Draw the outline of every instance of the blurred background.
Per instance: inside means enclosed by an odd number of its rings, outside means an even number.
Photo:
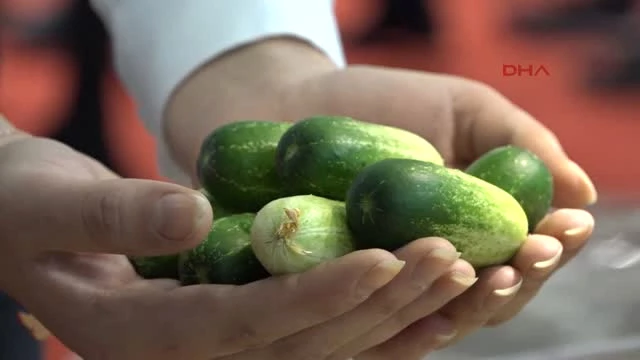
[[[634,247],[633,234],[640,234],[640,225],[630,218],[636,203],[640,204],[640,167],[637,159],[640,148],[640,0],[336,0],[336,10],[349,62],[374,64],[456,74],[483,81],[493,86],[555,131],[571,157],[584,167],[592,177],[601,195],[601,206],[596,209],[598,237],[609,242],[606,249],[621,248],[628,255]],[[139,122],[134,106],[113,73],[109,59],[108,39],[101,24],[83,0],[0,0],[0,111],[19,127],[36,134],[54,137],[98,159],[125,177],[158,178],[154,141]],[[45,345],[46,359],[62,360],[67,352],[54,339]]]

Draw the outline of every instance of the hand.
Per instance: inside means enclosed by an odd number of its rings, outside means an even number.
[[[243,286],[200,285],[183,287],[173,280],[144,280],[137,275],[124,255],[157,255],[173,253],[195,246],[206,234],[211,225],[212,214],[209,204],[198,192],[175,185],[151,181],[121,179],[93,160],[55,141],[31,137],[10,128],[0,118],[0,287],[20,302],[49,330],[80,356],[90,359],[187,359],[191,360],[232,359],[326,359],[360,335],[367,333],[414,301],[420,302],[423,313],[432,313],[468,288],[474,280],[473,268],[459,259],[451,244],[441,239],[418,240],[393,254],[379,250],[358,251],[302,274],[268,279]]]
[[[240,119],[293,120],[319,114],[344,114],[363,120],[404,128],[422,135],[438,148],[450,167],[463,167],[492,148],[512,144],[530,149],[544,160],[554,176],[555,195],[554,204],[558,209],[545,218],[515,257],[509,266],[499,266],[483,270],[473,288],[446,305],[438,314],[423,310],[420,300],[411,304],[367,334],[355,339],[338,351],[342,358],[358,354],[357,359],[420,359],[423,355],[445,343],[443,337],[434,336],[436,329],[448,328],[457,330],[457,336],[448,339],[451,343],[473,330],[483,326],[499,324],[516,315],[539,290],[547,278],[561,266],[575,256],[592,232],[595,221],[589,213],[581,209],[596,202],[597,193],[589,177],[563,150],[557,138],[539,122],[488,86],[477,82],[453,76],[369,66],[354,66],[338,70],[322,54],[305,44],[293,40],[275,39],[255,44],[229,53],[204,67],[178,90],[169,107],[166,137],[176,158],[187,172],[195,174],[193,166],[203,137],[220,124]],[[194,119],[187,126],[184,119]]]

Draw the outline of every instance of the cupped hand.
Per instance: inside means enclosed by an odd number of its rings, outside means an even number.
[[[452,245],[442,239],[418,240],[393,254],[380,250],[359,251],[322,265],[303,274],[271,278],[241,286],[199,285],[181,287],[175,280],[144,280],[137,275],[125,255],[158,255],[172,253],[195,246],[206,234],[211,224],[212,214],[209,204],[198,192],[172,184],[150,181],[121,179],[95,161],[55,141],[27,136],[9,128],[0,135],[0,287],[14,297],[48,329],[72,350],[87,359],[207,359],[342,359],[341,350],[355,339],[398,315],[410,303],[421,303],[421,313],[432,313],[468,288],[475,278],[472,268],[459,258]],[[405,321],[410,321],[416,314],[404,314]],[[443,326],[441,333],[446,335],[452,330]]]
[[[510,264],[481,270],[478,279],[470,289],[446,304],[436,314],[426,305],[435,290],[431,289],[373,329],[352,339],[335,353],[335,359],[354,356],[359,360],[398,358],[419,359],[434,349],[453,343],[469,332],[483,326],[496,325],[513,317],[538,293],[545,280],[579,252],[594,228],[594,218],[583,208],[597,201],[596,190],[584,170],[567,156],[555,135],[525,111],[513,104],[491,87],[475,81],[453,76],[372,66],[352,66],[339,70],[319,52],[300,42],[285,40],[272,40],[237,50],[204,67],[176,92],[168,110],[167,139],[175,157],[185,171],[195,174],[194,165],[202,138],[220,124],[241,119],[256,119],[293,121],[317,114],[350,116],[361,120],[403,128],[424,136],[441,152],[448,166],[463,168],[486,152],[496,147],[511,144],[532,150],[545,162],[554,176],[554,210],[539,225]],[[194,119],[186,130],[182,122],[184,118]]]
[[[459,77],[377,67],[359,66],[311,78],[302,83],[288,95],[285,108],[292,119],[319,113],[343,114],[368,121],[405,128],[424,136],[440,150],[448,166],[463,168],[486,152],[496,147],[511,144],[531,150],[545,162],[554,176],[554,209],[537,227],[510,264],[483,269],[478,273],[479,279],[471,289],[444,306],[438,314],[450,321],[457,334],[445,343],[434,341],[432,324],[435,320],[433,314],[394,334],[384,342],[372,341],[367,345],[379,344],[360,354],[357,359],[384,359],[388,358],[419,359],[431,350],[454,342],[471,331],[486,325],[494,326],[512,318],[537,294],[544,283],[554,272],[576,255],[591,234],[594,226],[594,218],[583,208],[597,201],[597,193],[590,179],[582,169],[566,155],[554,134],[526,112],[513,104],[489,86]]]

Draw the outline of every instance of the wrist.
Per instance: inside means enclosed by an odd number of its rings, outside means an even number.
[[[189,174],[194,174],[195,163],[202,140],[215,128],[230,122],[245,119],[272,120],[289,120],[284,105],[286,95],[292,87],[311,78],[336,70],[337,66],[322,52],[306,42],[292,38],[283,37],[265,40],[238,48],[223,55],[203,66],[177,88],[167,106],[164,132],[168,147],[174,160]]]

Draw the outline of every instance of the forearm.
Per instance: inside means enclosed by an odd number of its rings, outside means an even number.
[[[305,51],[327,67],[345,65],[331,0],[226,0],[222,1],[192,0],[185,4],[171,0],[138,0],[134,1],[92,0],[94,6],[105,22],[113,40],[116,67],[122,80],[136,102],[143,121],[152,134],[157,136],[161,158],[167,152],[164,134],[176,126],[180,132],[196,128],[205,131],[204,127],[214,127],[224,120],[216,118],[222,111],[209,112],[223,103],[228,110],[235,103],[255,110],[247,115],[267,117],[265,110],[253,103],[265,104],[277,97],[274,90],[279,82],[294,78],[294,73],[289,74],[292,64],[313,69],[313,65],[297,61],[293,49]],[[181,147],[176,155],[183,165],[187,160]],[[245,100],[250,93],[259,94],[259,99]],[[197,141],[186,135],[177,137]],[[170,147],[176,150],[174,138]],[[234,100],[228,106],[228,99]]]

